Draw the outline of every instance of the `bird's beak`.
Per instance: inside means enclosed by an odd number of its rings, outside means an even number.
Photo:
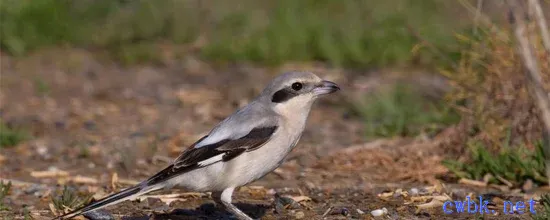
[[[337,91],[341,89],[339,87],[336,83],[329,81],[323,80],[322,82],[313,89],[313,93],[317,95],[329,94]]]

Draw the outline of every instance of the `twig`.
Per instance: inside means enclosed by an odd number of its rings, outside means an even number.
[[[79,175],[76,176],[69,179],[75,183],[82,184],[97,184],[99,181],[97,179],[90,177],[83,176]]]
[[[412,25],[408,24],[407,23],[406,27],[409,32],[416,38],[429,48],[432,52],[433,53],[437,54],[440,58],[442,58],[447,62],[455,69],[459,66],[454,61],[454,60],[447,55],[445,54],[436,46],[422,37],[420,33],[413,28]]]
[[[475,186],[478,186],[483,187],[487,186],[487,183],[475,180],[468,179],[462,178],[459,181],[459,183],[464,184]]]
[[[514,19],[512,20],[515,24],[515,33],[518,43],[518,51],[522,56],[527,71],[525,72],[527,80],[527,86],[531,95],[535,101],[535,103],[539,109],[545,131],[544,137],[546,138],[544,149],[546,168],[546,174],[550,184],[550,146],[548,138],[550,137],[550,100],[547,93],[544,90],[537,60],[534,55],[532,45],[530,44],[526,29],[526,13],[522,6],[515,0],[507,0],[508,4],[511,10]]]
[[[478,30],[479,26],[479,18],[481,14],[483,2],[483,0],[477,0],[477,4],[476,11],[474,18],[474,27],[473,31],[474,35],[477,35]]]
[[[333,208],[333,206],[330,206],[323,214],[322,216],[323,218],[327,216]]]
[[[545,16],[544,16],[542,8],[539,1],[537,0],[529,0],[529,4],[534,10],[537,22],[539,26],[543,43],[545,48],[548,53],[549,55],[550,53],[550,34],[548,29],[549,27],[547,26]]]
[[[59,170],[48,170],[44,171],[33,171],[29,174],[33,177],[38,178],[47,178],[60,177],[64,177],[69,176],[69,173],[67,171]]]
[[[43,184],[30,182],[20,181],[21,180],[8,179],[0,178],[0,182],[5,182],[3,183],[11,182],[13,186],[18,187],[26,187],[36,185],[41,187],[48,188],[49,186]]]
[[[499,33],[499,36],[507,38],[505,34],[501,34],[504,32],[501,30],[495,25],[494,24],[489,17],[480,12],[479,13],[477,19],[485,26],[489,28],[492,32],[497,33]],[[475,15],[478,13],[477,9],[467,0],[458,0],[458,1],[461,5],[467,9],[467,11]]]
[[[513,184],[509,181],[502,177],[498,175],[494,177],[503,183],[507,186],[511,188],[512,186],[513,188]]]

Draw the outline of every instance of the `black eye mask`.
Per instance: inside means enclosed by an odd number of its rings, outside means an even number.
[[[300,94],[296,91],[290,88],[284,88],[274,93],[272,97],[272,102],[277,103],[281,103],[286,101],[290,99],[299,95]]]

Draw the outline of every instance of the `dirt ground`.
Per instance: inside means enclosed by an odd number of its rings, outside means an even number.
[[[234,200],[247,214],[264,219],[477,219],[478,214],[443,214],[441,203],[451,199],[463,200],[467,195],[491,197],[492,201],[503,200],[525,200],[534,196],[536,192],[524,193],[500,190],[496,187],[476,187],[469,184],[458,184],[440,163],[448,154],[439,144],[445,140],[445,132],[435,137],[367,141],[363,134],[362,121],[351,113],[349,104],[355,97],[394,81],[392,70],[360,73],[314,66],[290,65],[275,69],[253,67],[245,64],[219,66],[206,64],[191,57],[179,62],[165,62],[161,64],[124,67],[77,49],[45,50],[22,59],[1,55],[0,112],[2,120],[12,126],[25,128],[34,137],[18,146],[0,149],[0,178],[13,181],[12,191],[4,201],[12,210],[0,212],[2,219],[22,219],[25,209],[36,219],[49,219],[54,217],[49,205],[52,197],[58,195],[63,186],[67,185],[84,194],[93,194],[96,199],[144,179],[165,167],[181,150],[190,145],[226,116],[253,98],[273,76],[283,69],[308,69],[340,84],[343,91],[318,101],[311,113],[306,130],[299,144],[279,169],[263,178],[237,191]],[[105,210],[118,219],[230,219],[230,215],[216,208],[208,194],[174,191],[163,192],[174,197],[151,196],[140,201],[129,201],[110,207]],[[531,219],[529,214],[504,215],[496,209],[496,215],[484,215],[485,219]],[[371,212],[378,209],[387,210],[381,217],[373,217]],[[417,83],[425,85],[426,81],[410,80]]]

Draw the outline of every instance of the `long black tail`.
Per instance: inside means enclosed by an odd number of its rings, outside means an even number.
[[[143,188],[141,184],[128,188],[112,195],[111,195],[85,206],[58,217],[54,219],[67,219],[72,218],[81,214],[101,208],[106,206],[111,205],[130,199],[135,198],[141,195],[155,190],[155,188]]]

